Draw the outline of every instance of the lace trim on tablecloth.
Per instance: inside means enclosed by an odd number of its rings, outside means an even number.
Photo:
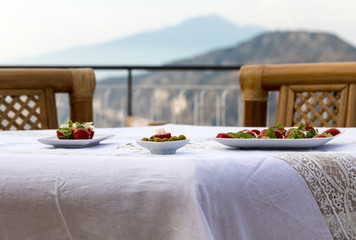
[[[334,239],[356,239],[356,158],[346,154],[340,153],[287,153],[275,155],[279,158],[292,165],[304,179],[308,186],[317,204]]]

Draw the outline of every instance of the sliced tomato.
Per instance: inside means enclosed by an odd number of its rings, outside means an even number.
[[[80,129],[76,129],[73,133],[73,139],[90,139],[90,135],[89,131],[85,129],[79,128]]]
[[[167,133],[163,134],[158,134],[154,135],[154,137],[163,139],[164,138],[168,138],[168,140],[171,136],[171,133]]]
[[[251,131],[244,132],[250,135],[254,138],[257,138],[258,136],[256,133],[251,130]]]
[[[313,136],[313,138],[326,138],[327,136],[323,134],[320,134]]]
[[[284,136],[283,133],[279,130],[274,130],[274,132],[276,136],[276,138],[282,138],[283,140]]]
[[[57,130],[56,132],[58,139],[66,139],[64,135],[63,136],[63,132],[62,134],[61,132]]]
[[[311,126],[307,126],[304,128],[308,131],[311,130],[315,131],[315,128]]]
[[[257,134],[258,135],[260,135],[260,131],[256,129],[252,129],[251,132],[253,132]]]
[[[235,137],[226,133],[220,133],[215,137],[218,138],[235,138]]]
[[[325,130],[324,133],[329,133],[333,136],[335,136],[341,133],[340,130],[339,130],[335,128],[332,128]]]
[[[93,137],[95,133],[95,131],[94,131],[89,128],[90,129],[86,129],[89,131],[90,135],[90,139],[93,139]]]
[[[264,129],[260,131],[260,137],[263,137],[266,133],[268,130],[269,129]]]

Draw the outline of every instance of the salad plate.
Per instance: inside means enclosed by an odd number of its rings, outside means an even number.
[[[138,145],[149,150],[152,154],[175,154],[177,149],[178,149],[186,145],[189,141],[189,140],[185,139],[187,140],[168,141],[164,142],[143,141],[136,141]]]
[[[326,143],[333,139],[335,137],[326,137],[324,138],[316,138],[294,139],[250,139],[222,138],[215,138],[215,142],[216,141],[226,146],[237,148],[272,148],[276,149],[289,148],[312,148],[321,146]]]
[[[96,134],[98,135],[94,135],[93,139],[60,139],[59,140],[57,136],[46,137],[48,138],[41,138],[37,140],[42,144],[51,145],[56,148],[83,148],[92,146],[97,145],[102,141],[112,137],[114,136],[114,134],[108,135],[104,135]]]

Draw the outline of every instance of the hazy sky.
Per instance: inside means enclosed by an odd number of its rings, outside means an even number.
[[[189,18],[210,15],[217,15],[239,25],[259,25],[271,30],[301,30],[320,31],[334,33],[356,47],[356,1],[352,0],[245,0],[118,0],[63,0],[59,1],[45,0],[0,0],[0,62],[12,59],[60,50],[76,46],[89,45],[119,38],[145,31],[157,30],[161,28],[178,24]]]

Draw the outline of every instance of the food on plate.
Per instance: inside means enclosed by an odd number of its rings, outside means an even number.
[[[164,128],[160,128],[156,130],[157,133],[148,138],[146,137],[142,138],[141,141],[146,141],[159,142],[176,141],[182,140],[186,140],[186,139],[185,135],[173,136],[172,135],[172,134],[165,131]]]
[[[331,136],[335,136],[339,134],[340,134],[340,130],[339,130],[335,128],[332,128],[325,130],[324,133],[329,134],[333,135]]]
[[[265,129],[264,129],[261,131],[260,138],[284,138],[284,137],[283,133],[279,130],[275,128],[269,127],[271,128]]]
[[[313,137],[314,138],[324,138],[329,137],[325,134],[318,134]]]
[[[334,128],[330,128],[326,130],[322,133],[319,133],[319,130],[311,126],[305,126],[304,124],[300,124],[296,126],[286,129],[283,125],[279,124],[279,125],[274,126],[264,129],[260,131],[256,129],[248,130],[250,129],[245,129],[241,131],[234,133],[235,132],[221,133],[217,134],[216,138],[226,138],[249,139],[254,139],[252,138],[261,139],[268,139],[272,138],[285,139],[298,139],[313,138],[332,137],[337,135],[341,133],[340,129]]]
[[[259,131],[255,129],[253,130],[246,129],[241,131],[250,135],[254,138],[257,138],[260,133]]]
[[[217,138],[236,138],[234,136],[226,133],[219,133],[217,136]]]
[[[163,130],[165,129],[159,129],[158,131],[160,132],[154,135],[155,138],[162,138],[160,139],[168,138],[168,140],[171,136],[171,133],[168,133]]]
[[[313,137],[314,135],[315,134],[311,135],[308,135],[305,130],[304,132],[302,129],[296,128],[292,128],[287,130],[284,136],[284,138],[291,139],[302,139],[306,138],[308,137],[307,136],[311,136],[307,138],[309,138]]]
[[[94,128],[93,122],[87,122],[81,123],[77,122],[73,123],[71,120],[66,123],[61,125],[60,128],[58,128],[56,132],[58,139],[92,139],[95,133]]]

